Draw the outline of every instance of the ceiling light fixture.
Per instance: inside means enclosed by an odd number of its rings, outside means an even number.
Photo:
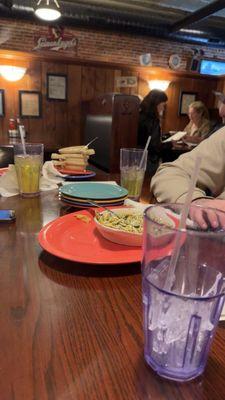
[[[148,83],[149,87],[151,90],[155,89],[163,91],[167,90],[168,87],[171,82],[168,80],[149,80]]]
[[[58,1],[59,0],[38,0],[37,5],[35,10],[35,14],[41,19],[45,20],[46,21],[52,21],[56,20],[61,17],[60,7]]]
[[[26,68],[25,67],[21,67],[6,65],[0,65],[0,75],[7,80],[13,82],[22,79],[26,72]]]

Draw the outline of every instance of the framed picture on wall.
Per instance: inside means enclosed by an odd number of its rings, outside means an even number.
[[[0,117],[3,117],[4,115],[4,90],[2,89],[0,89]]]
[[[187,115],[188,113],[189,106],[192,102],[196,101],[197,97],[197,93],[195,92],[182,92],[180,93],[179,110],[179,115]]]
[[[47,99],[50,100],[55,100],[66,101],[67,99],[67,76],[63,74],[58,74],[48,73],[47,76]]]
[[[20,90],[19,93],[19,104],[20,116],[23,117],[40,118],[41,116],[41,93],[37,91],[26,91]]]

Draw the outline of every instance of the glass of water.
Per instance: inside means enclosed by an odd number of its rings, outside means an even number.
[[[160,376],[177,381],[188,381],[202,374],[206,364],[210,347],[223,307],[225,296],[225,230],[220,224],[224,216],[224,212],[216,211],[219,226],[214,230],[207,219],[207,209],[201,209],[209,228],[203,231],[189,216],[186,229],[178,230],[181,213],[182,205],[153,205],[145,211],[144,224],[144,253],[142,267],[143,291],[144,329],[145,346],[144,351],[145,360]],[[194,215],[193,210],[196,206],[192,205],[190,215]],[[179,249],[174,259],[174,252],[175,247]]]
[[[121,180],[120,185],[128,190],[128,197],[134,200],[139,200],[141,195],[144,178],[147,162],[148,151],[144,151],[144,149],[130,148],[120,148],[120,172]]]

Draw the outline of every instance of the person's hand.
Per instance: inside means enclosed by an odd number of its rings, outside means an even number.
[[[206,229],[210,226],[215,229],[220,227],[225,229],[225,204],[225,200],[217,199],[211,199],[204,198],[200,199],[196,199],[191,203],[195,205],[200,205],[201,207],[195,207],[190,211],[190,215],[191,219],[197,223],[202,229]],[[223,211],[224,214],[219,212],[218,210]],[[211,208],[211,210],[207,209],[205,208]]]

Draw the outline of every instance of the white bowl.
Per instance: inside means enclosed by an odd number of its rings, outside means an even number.
[[[106,226],[102,224],[98,221],[96,217],[94,219],[95,224],[97,228],[104,238],[112,242],[128,246],[142,246],[143,233],[136,233],[123,231],[118,229]],[[143,217],[143,212],[138,210],[134,208],[119,208],[117,209],[113,209],[113,213],[114,212],[119,216],[128,215],[126,214],[133,215],[142,215]],[[109,211],[103,211],[99,213],[102,214],[107,212]]]

